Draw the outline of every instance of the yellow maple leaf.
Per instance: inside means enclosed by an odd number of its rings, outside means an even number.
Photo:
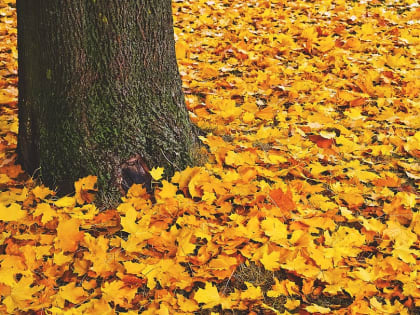
[[[254,286],[252,283],[245,281],[245,283],[247,287],[247,289],[241,292],[241,298],[243,299],[258,300],[263,298],[263,296],[262,291],[260,286]]]
[[[318,49],[322,52],[324,53],[334,48],[335,46],[335,38],[331,36],[330,36],[318,41],[318,45],[319,45]]]
[[[164,169],[165,168],[161,167],[154,168],[156,167],[152,168],[152,170],[150,170],[150,175],[151,175],[153,179],[157,181],[161,179],[164,171]]]
[[[179,184],[179,187],[181,190],[188,186],[189,183],[192,177],[194,177],[201,169],[200,167],[196,167],[192,168],[191,167],[187,167],[187,168],[180,172],[176,172],[173,177],[172,179],[172,183],[176,183]]]
[[[353,274],[355,278],[358,278],[362,280],[368,282],[373,282],[371,281],[375,280],[375,276],[372,271],[373,270],[369,270],[360,267],[358,268],[352,272],[352,276]]]
[[[352,208],[359,207],[364,204],[364,198],[361,194],[350,192],[352,193],[348,193],[344,192],[339,194],[339,197],[343,200],[348,204],[349,208],[354,207]]]
[[[215,276],[220,278],[220,279],[231,276],[234,271],[238,265],[239,263],[235,257],[231,257],[224,254],[221,254],[217,256],[218,257],[212,259],[208,265],[210,269],[211,274]]]
[[[82,178],[75,182],[75,198],[78,204],[83,204],[84,202],[88,202],[88,203],[92,202],[94,198],[94,194],[90,193],[92,191],[98,191],[95,187],[97,180],[97,176],[93,176],[91,175],[86,177]]]
[[[227,119],[231,118],[232,119],[236,118],[240,116],[242,112],[242,108],[237,106],[236,107],[236,102],[232,100],[221,100],[219,106],[220,109],[219,113],[222,118]]]
[[[125,214],[125,217],[121,217],[121,224],[123,228],[123,231],[125,231],[131,234],[135,234],[135,233],[140,230],[136,222],[137,216],[137,211],[130,205],[127,210]]]
[[[295,299],[289,298],[287,298],[287,300],[285,304],[284,305],[287,309],[292,310],[299,306],[301,303],[300,301]]]
[[[0,220],[5,222],[12,221],[17,221],[25,217],[27,213],[26,211],[22,210],[21,206],[20,205],[16,203],[12,203],[8,208],[4,204],[0,204]]]
[[[403,294],[407,296],[413,296],[419,298],[420,296],[420,290],[419,286],[414,282],[416,281],[412,281],[403,284]]]
[[[124,261],[123,264],[125,268],[127,273],[133,274],[135,275],[140,273],[144,268],[144,264],[136,263],[129,261]]]
[[[127,305],[131,302],[135,295],[138,288],[134,286],[132,287],[127,286],[123,281],[115,280],[111,282],[105,282],[102,287],[103,298],[108,302],[112,301],[121,305]]]
[[[351,108],[344,113],[344,114],[353,120],[365,119],[366,117],[365,118],[362,114],[362,109],[360,108]]]
[[[199,172],[194,172],[188,184],[188,190],[191,196],[194,197],[201,197],[202,195],[202,190],[200,189],[201,183],[207,179],[208,179],[208,175],[203,169],[199,169]]]
[[[183,295],[179,294],[177,294],[176,297],[177,303],[179,306],[181,311],[190,313],[195,311],[199,310],[199,307],[196,301],[189,299],[185,298]]]
[[[275,283],[271,288],[272,289],[267,291],[267,296],[270,297],[278,297],[282,295],[288,295],[288,293],[285,288],[283,284],[275,277],[274,279]]]
[[[76,203],[76,199],[74,197],[66,196],[64,197],[63,197],[54,202],[54,204],[58,207],[63,208],[67,207],[69,208],[74,207]]]
[[[401,313],[407,314],[406,310],[402,304],[397,300],[393,302],[389,301],[390,300],[385,300],[383,304],[380,302],[374,297],[371,297],[369,301],[374,310],[378,313],[383,314],[403,314]]]
[[[209,64],[205,63],[203,63],[200,70],[201,70],[201,76],[205,79],[209,79],[218,76],[219,72],[215,67]]]
[[[178,243],[178,247],[177,256],[180,257],[184,257],[190,255],[188,254],[192,254],[195,249],[197,245],[191,242],[191,237],[193,233],[193,231],[189,230],[182,230],[177,239]]]
[[[113,268],[115,265],[115,259],[111,258],[113,257],[109,252],[108,254],[109,240],[101,235],[98,237],[93,237],[89,234],[84,234],[83,244],[90,250],[84,253],[84,259],[91,261],[93,265],[89,268],[92,270],[99,276],[103,276],[105,277],[109,274],[113,272]]]
[[[250,123],[254,121],[255,117],[253,113],[249,112],[245,112],[242,116],[242,118],[243,122],[248,123]]]
[[[172,184],[165,180],[163,180],[162,183],[162,187],[160,192],[159,193],[160,198],[164,199],[171,198],[175,197],[178,187]]]
[[[264,257],[260,258],[260,262],[264,265],[264,268],[270,271],[274,271],[279,269],[281,265],[280,260],[280,255],[281,253],[276,251],[272,251],[269,255],[267,249],[265,252],[264,250],[263,256]]]
[[[270,237],[270,240],[280,245],[287,243],[287,239],[288,235],[287,227],[283,222],[276,218],[270,217],[269,217],[261,221],[261,227],[265,234]]]
[[[351,228],[343,226],[340,226],[337,231],[336,231],[330,236],[329,232],[324,232],[325,240],[325,244],[333,248],[327,248],[326,253],[327,257],[333,257],[335,264],[346,256],[354,257],[363,250],[360,248],[365,244],[366,236],[362,234],[356,229]]]
[[[308,27],[304,28],[304,29],[301,34],[301,37],[311,40],[316,40],[318,34],[315,27],[313,25],[312,27]]]
[[[217,289],[212,283],[207,282],[204,289],[198,289],[194,296],[194,300],[195,300],[199,303],[204,303],[204,308],[211,308],[221,303],[221,298]]]
[[[239,225],[236,230],[241,235],[246,237],[250,239],[258,241],[262,239],[261,236],[262,232],[260,229],[260,223],[257,217],[251,217],[247,223],[246,225],[239,224]]]
[[[282,264],[282,267],[286,269],[295,271],[307,277],[313,277],[319,274],[320,270],[320,268],[312,264],[308,264],[307,260],[299,254],[295,258],[290,260],[285,263]]]
[[[33,286],[34,279],[28,276],[24,276],[19,282],[12,286],[10,295],[7,296],[2,302],[7,308],[8,313],[11,314],[15,313],[15,310],[21,310],[25,309],[34,302],[34,294],[41,290],[44,286]]]
[[[84,300],[87,296],[87,294],[82,287],[76,287],[76,284],[73,282],[61,287],[60,288],[58,295],[61,298],[70,302],[74,304],[78,304]]]
[[[305,310],[311,313],[317,313],[326,314],[331,313],[331,309],[327,307],[323,307],[318,305],[310,305],[305,308]]]
[[[43,203],[38,203],[36,207],[34,212],[33,215],[36,216],[42,215],[41,222],[44,224],[50,221],[51,221],[51,219],[58,216],[57,212],[49,205],[51,204]]]
[[[179,40],[177,40],[175,45],[176,55],[177,59],[183,59],[186,57],[188,49],[188,45],[185,41]]]
[[[2,94],[0,94],[0,104],[3,105],[10,103],[15,101],[15,97],[13,96],[6,95]]]
[[[202,195],[202,200],[206,202],[208,204],[212,204],[216,199],[216,197],[214,193],[212,192],[206,192],[208,191],[204,192],[203,197]]]
[[[396,257],[400,258],[403,261],[409,264],[415,265],[417,261],[415,257],[418,257],[420,253],[419,251],[407,249],[404,247],[396,247],[392,252],[393,256]]]
[[[32,192],[36,198],[43,199],[47,196],[49,195],[53,195],[55,193],[47,187],[43,186],[36,186],[33,190],[32,188]]]
[[[414,136],[408,137],[407,138],[407,142],[408,143],[404,144],[404,148],[407,152],[411,152],[416,150],[420,150],[420,131],[417,131]]]
[[[388,227],[383,231],[383,235],[388,237],[395,242],[394,248],[404,248],[409,250],[412,245],[418,240],[418,236],[409,229],[402,225],[398,222],[394,221],[389,221],[387,224]]]
[[[215,258],[210,261],[209,266],[210,268],[221,269],[228,269],[236,266],[238,262],[236,258],[234,257],[228,256],[224,254],[220,254]]]
[[[363,223],[364,228],[369,231],[372,231],[382,233],[386,226],[379,220],[374,218],[367,219],[362,217],[361,220]]]
[[[20,256],[10,255],[3,255],[1,259],[0,278],[0,283],[6,284],[7,285],[11,287],[15,286],[16,284],[15,274],[19,273],[23,273],[21,272],[26,269],[26,267],[23,262]]]
[[[335,203],[331,202],[329,198],[325,196],[319,194],[315,194],[310,197],[310,201],[312,205],[316,207],[325,212],[329,210],[338,208],[338,205]]]
[[[60,266],[73,260],[73,256],[69,255],[66,255],[62,252],[57,252],[59,253],[54,253],[53,260],[56,265]]]

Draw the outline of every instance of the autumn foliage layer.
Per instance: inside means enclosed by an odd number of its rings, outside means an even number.
[[[0,0],[0,313],[73,314],[259,314],[416,314],[420,312],[419,242],[420,226],[419,203],[420,170],[419,35],[420,7],[416,1],[360,1],[210,0],[174,1],[176,50],[188,106],[194,122],[208,134],[201,138],[209,151],[207,164],[177,172],[173,178],[166,178],[163,169],[156,167],[151,172],[154,179],[154,199],[140,185],[133,186],[117,208],[100,211],[93,205],[96,177],[90,176],[75,183],[75,195],[60,197],[23,172],[16,162],[17,107],[16,14],[13,0]]]

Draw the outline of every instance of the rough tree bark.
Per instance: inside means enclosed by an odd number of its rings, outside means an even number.
[[[90,174],[98,175],[102,203],[115,199],[122,189],[141,179],[141,167],[142,163],[150,167],[164,166],[168,175],[193,163],[198,144],[197,135],[186,110],[175,54],[171,0],[17,0],[18,21],[19,119],[18,152],[21,163],[30,174],[39,172],[43,183],[64,193],[72,192],[74,180]]]

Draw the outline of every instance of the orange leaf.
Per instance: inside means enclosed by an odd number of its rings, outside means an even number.
[[[381,178],[373,180],[372,182],[375,186],[386,187],[400,187],[401,183],[401,179],[397,177],[390,177],[386,176],[386,178]]]
[[[275,205],[280,208],[286,212],[292,211],[292,210],[296,209],[296,206],[293,200],[292,193],[289,189],[285,194],[281,189],[275,189],[277,190],[272,190],[269,194]]]
[[[350,102],[350,106],[352,107],[361,106],[365,104],[367,99],[365,98],[357,98],[351,101]]]
[[[56,243],[57,247],[61,249],[65,252],[66,251],[74,252],[77,248],[79,243],[83,238],[85,232],[79,231],[80,220],[72,218],[73,219],[63,220],[58,224],[57,231]]]
[[[129,275],[125,276],[121,279],[126,285],[130,286],[139,287],[146,283],[148,281],[145,279],[139,278],[136,276],[132,275]]]
[[[310,135],[307,137],[319,147],[322,148],[331,148],[332,144],[334,143],[334,139],[326,139],[319,135]]]

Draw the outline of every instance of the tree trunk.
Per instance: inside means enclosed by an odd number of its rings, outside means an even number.
[[[19,119],[18,152],[21,163],[30,174],[39,173],[43,182],[50,187],[58,187],[60,193],[72,192],[74,181],[89,174],[98,175],[101,202],[112,201],[133,182],[142,182],[142,166],[164,166],[168,175],[194,162],[193,157],[198,147],[197,135],[186,110],[175,54],[171,0],[17,0],[18,19]]]

